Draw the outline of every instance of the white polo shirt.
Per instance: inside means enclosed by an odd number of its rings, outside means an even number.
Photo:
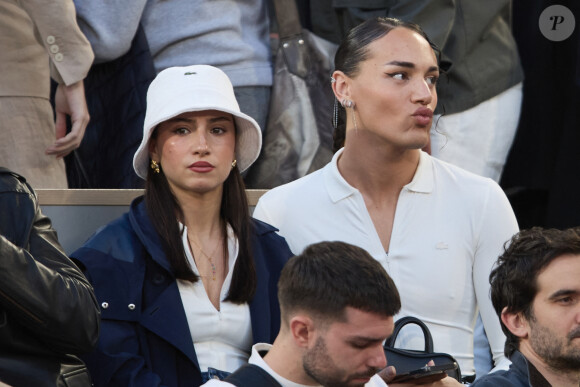
[[[450,353],[458,360],[463,374],[473,374],[473,331],[479,307],[496,366],[504,369],[509,362],[503,354],[505,338],[489,297],[489,274],[506,241],[518,230],[516,218],[505,194],[495,182],[436,159],[423,152],[412,181],[403,188],[398,199],[390,243],[389,252],[385,252],[360,192],[345,181],[337,167],[337,161],[341,154],[341,149],[325,167],[291,183],[272,189],[260,198],[253,216],[278,228],[295,254],[299,254],[307,245],[323,241],[343,241],[364,248],[383,265],[396,284],[401,295],[402,309],[397,318],[409,315],[418,317],[428,325],[433,337],[435,351]],[[405,330],[401,345],[408,348],[423,348],[423,338],[419,330]]]

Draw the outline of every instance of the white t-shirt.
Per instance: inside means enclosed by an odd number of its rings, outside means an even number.
[[[216,309],[209,299],[201,280],[194,283],[188,281],[178,280],[177,282],[200,368],[203,373],[210,367],[229,372],[233,372],[246,363],[250,355],[253,340],[249,307],[248,303],[240,305],[229,302],[223,302],[227,295],[231,284],[233,270],[238,254],[238,244],[232,229],[228,224],[227,230],[228,242],[228,272],[223,284],[220,296],[220,311]],[[187,229],[184,225],[183,240],[186,256],[195,274],[199,275],[195,262],[189,248],[187,238]]]
[[[353,244],[365,249],[382,264],[394,281],[400,293],[402,304],[401,312],[395,318],[411,315],[424,321],[432,333],[435,351],[450,353],[458,360],[463,374],[473,374],[473,330],[479,308],[497,368],[506,368],[509,363],[503,353],[505,338],[489,297],[489,274],[506,241],[518,230],[516,218],[506,196],[499,186],[490,179],[481,177],[439,160],[421,151],[419,164],[412,181],[403,188],[398,199],[389,249],[385,252],[360,192],[345,181],[337,167],[337,161],[341,154],[341,149],[325,167],[291,183],[272,189],[260,198],[253,216],[278,228],[294,253],[299,254],[308,244],[337,240]],[[424,345],[422,331],[404,328],[400,347],[423,349]]]
[[[284,378],[271,369],[259,353],[259,351],[267,351],[273,346],[265,343],[257,343],[252,348],[252,354],[248,362],[248,363],[256,365],[268,372],[274,379],[284,387],[323,387],[321,386],[310,386],[296,383]],[[387,387],[387,385],[378,375],[374,375],[365,385],[365,387]],[[226,382],[212,379],[207,382],[202,386],[207,387],[213,387],[226,386],[230,387],[235,385]]]

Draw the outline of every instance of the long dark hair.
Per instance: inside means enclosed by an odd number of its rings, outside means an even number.
[[[335,70],[341,71],[349,77],[353,77],[357,75],[360,69],[360,63],[368,59],[369,53],[368,46],[375,41],[383,37],[395,28],[400,27],[406,28],[415,32],[422,36],[429,44],[435,52],[438,64],[441,62],[441,52],[437,46],[432,42],[418,24],[394,18],[382,17],[369,19],[350,30],[338,48],[334,58]],[[335,109],[337,109],[337,121],[333,136],[333,151],[335,152],[343,146],[346,133],[346,112],[344,107],[335,100]]]
[[[254,297],[257,281],[251,246],[251,235],[253,226],[249,212],[244,182],[237,166],[231,170],[228,177],[223,184],[223,191],[220,212],[220,217],[222,221],[222,235],[225,235],[226,223],[231,226],[239,244],[239,252],[233,271],[232,280],[228,294],[225,300],[239,304],[248,302]],[[184,219],[183,211],[171,189],[161,166],[158,174],[149,167],[145,188],[145,203],[149,217],[161,239],[164,251],[173,271],[175,278],[195,282],[199,280],[198,276],[194,273],[187,260],[183,244],[179,221]],[[223,251],[227,253],[227,238],[223,238]],[[150,138],[154,138],[158,134],[156,129]]]

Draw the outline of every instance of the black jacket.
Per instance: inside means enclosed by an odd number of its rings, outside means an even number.
[[[99,311],[92,287],[77,267],[64,253],[49,219],[41,213],[35,193],[22,177],[0,167],[0,380],[14,387],[23,386],[47,387],[52,386],[90,386],[90,378],[83,363],[75,355],[90,351],[97,342],[99,330]]]

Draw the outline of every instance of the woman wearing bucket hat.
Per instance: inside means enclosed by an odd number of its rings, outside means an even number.
[[[97,386],[198,386],[209,378],[233,371],[248,360],[253,342],[272,342],[278,332],[280,321],[276,287],[280,271],[291,253],[284,239],[276,234],[276,228],[250,218],[241,172],[248,168],[258,156],[261,145],[261,130],[254,120],[240,111],[229,79],[221,70],[210,66],[172,67],[161,72],[149,86],[143,140],[134,157],[134,167],[137,174],[146,180],[145,195],[132,202],[129,212],[100,230],[82,247],[71,255],[84,265],[85,273],[93,285],[101,308],[102,326],[97,349],[84,357]]]

